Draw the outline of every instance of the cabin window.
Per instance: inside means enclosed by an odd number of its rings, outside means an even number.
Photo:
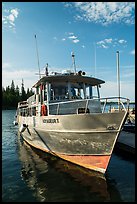
[[[50,90],[50,95],[49,93],[50,99],[51,100],[61,100],[82,99],[86,99],[99,98],[99,89],[97,89],[97,85],[95,86],[93,86],[89,84],[81,82],[71,82],[73,83],[68,82],[64,82],[60,83],[61,82],[54,84],[50,84],[51,86],[49,90]],[[45,100],[47,99],[46,97]]]
[[[92,92],[93,98],[100,98],[99,91],[99,87],[97,86],[93,86],[93,91]]]
[[[43,98],[45,102],[47,99],[47,89],[46,85],[43,85]]]
[[[54,100],[54,91],[55,90],[51,89],[51,96],[50,94],[51,100]]]
[[[89,97],[91,100],[92,96],[92,86],[90,84],[89,89]]]
[[[50,98],[50,100],[60,100],[68,98],[67,92],[68,92],[66,87],[62,86],[54,87],[54,85],[51,89]]]
[[[36,94],[39,94],[39,87],[36,87]]]
[[[36,116],[36,107],[32,107],[32,116]]]
[[[72,97],[75,97],[76,95],[76,91],[74,87],[72,87],[71,90]]]

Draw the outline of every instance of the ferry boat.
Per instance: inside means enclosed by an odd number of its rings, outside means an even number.
[[[19,131],[24,140],[30,145],[43,151],[51,154],[64,160],[91,170],[95,170],[104,174],[106,171],[117,139],[123,125],[127,117],[127,113],[129,100],[120,96],[118,99],[118,105],[122,105],[122,109],[119,108],[118,111],[112,112],[105,111],[109,100],[117,100],[117,97],[101,98],[100,95],[100,85],[106,82],[102,80],[91,76],[87,76],[83,71],[76,72],[68,71],[61,73],[55,72],[51,74],[47,71],[45,76],[42,76],[33,86],[35,94],[27,99],[27,101],[18,102],[17,113],[17,122],[19,127]]]

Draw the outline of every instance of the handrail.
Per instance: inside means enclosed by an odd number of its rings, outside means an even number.
[[[101,100],[105,100],[103,108],[102,113],[105,112],[106,105],[110,102],[107,101],[113,99],[118,99],[118,101],[114,101],[112,102],[117,103],[119,112],[121,110],[120,107],[120,103],[122,107],[125,111],[128,110],[129,110],[129,105],[130,99],[123,97],[106,97],[104,98],[100,98],[101,102],[103,101]],[[122,103],[122,99],[127,101],[125,101],[127,105],[127,109],[125,106],[123,102]],[[110,110],[111,112],[111,109]]]
[[[129,104],[130,100],[128,98],[122,97],[102,97],[104,98],[100,98],[100,103],[101,105],[104,99],[103,109],[102,107],[102,113],[104,113],[106,109],[106,107],[109,107],[106,105],[109,105],[109,103],[116,103],[117,107],[118,105],[118,110],[116,106],[115,110],[121,111],[122,110],[127,111],[125,110],[129,110]],[[70,103],[70,104],[78,102],[84,102],[86,103],[82,105],[85,106],[82,108],[85,108],[84,112],[86,113],[87,110],[89,105],[89,101],[98,101],[97,97],[96,99],[92,98],[93,99],[80,99],[65,101],[57,102],[48,104],[51,106],[53,105],[57,105],[56,112],[57,116],[58,115],[60,111],[58,110],[61,108],[61,104],[66,104]],[[119,101],[111,101],[115,99],[116,99]],[[126,103],[127,107],[125,107],[124,103]],[[122,102],[122,100],[125,100],[125,102]],[[113,104],[110,104],[110,108],[111,106]],[[112,111],[112,109],[109,110]],[[123,107],[120,107],[121,106]]]
[[[96,99],[74,99],[76,100],[72,99],[74,100],[61,101],[53,103],[49,103],[49,105],[61,104],[70,103],[75,103],[73,102],[77,101],[81,102],[79,101],[92,100],[98,100],[98,98]]]

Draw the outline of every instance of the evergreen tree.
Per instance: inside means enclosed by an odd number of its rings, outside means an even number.
[[[33,95],[34,95],[34,93],[31,88],[30,91],[28,87],[27,91],[26,98],[28,98]]]
[[[6,93],[9,94],[10,92],[10,87],[8,87],[10,86],[6,87]]]
[[[21,90],[21,94],[19,88],[17,85],[15,89],[14,81],[12,79],[11,86],[8,86],[5,88],[2,87],[2,108],[5,109],[17,108],[18,102],[21,101],[26,101],[28,97],[29,97],[35,93],[32,90],[31,88],[31,90],[27,89],[27,93],[25,92],[23,79],[22,78]]]
[[[20,96],[19,92],[19,88],[17,84],[15,91],[16,96],[19,97]]]
[[[15,91],[15,103],[17,108],[18,102],[20,101],[20,97],[19,88],[17,84]]]
[[[26,100],[26,92],[25,92],[23,79],[22,78],[22,82],[21,86],[22,84],[21,89],[21,100],[24,101]]]
[[[14,81],[12,79],[11,86],[11,91],[10,89],[11,94],[15,94],[15,88]]]
[[[27,92],[26,97],[28,98],[30,95],[29,87],[28,89],[27,87]]]

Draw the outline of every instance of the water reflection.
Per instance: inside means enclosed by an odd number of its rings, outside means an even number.
[[[21,174],[23,180],[27,183],[28,187],[32,189],[34,193],[34,197],[36,198],[36,201],[60,202],[60,201],[67,202],[98,202],[111,201],[111,192],[109,189],[106,178],[100,173],[88,170],[70,163],[61,159],[56,158],[52,156],[41,151],[31,147],[18,135],[18,141],[19,157],[22,163],[22,167]],[[121,199],[117,191],[117,196]]]

